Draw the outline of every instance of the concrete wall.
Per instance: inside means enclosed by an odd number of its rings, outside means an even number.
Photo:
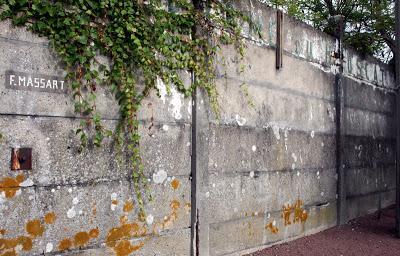
[[[201,255],[221,255],[238,254],[319,231],[336,225],[337,198],[335,102],[334,92],[336,67],[329,53],[335,49],[335,39],[286,16],[284,23],[284,53],[282,70],[275,70],[276,12],[256,1],[244,0],[238,3],[238,8],[248,11],[261,26],[265,38],[258,40],[248,30],[245,34],[247,49],[243,62],[239,63],[234,48],[224,47],[220,55],[226,58],[228,64],[217,67],[221,116],[218,120],[211,111],[203,92],[198,92],[192,115],[192,101],[177,94],[156,96],[144,104],[141,113],[142,153],[155,200],[145,206],[150,217],[145,222],[139,219],[129,171],[117,163],[111,140],[102,149],[92,149],[77,155],[78,140],[74,133],[80,119],[74,115],[69,95],[5,89],[5,70],[49,75],[63,75],[64,71],[44,39],[36,37],[22,28],[12,28],[8,22],[0,22],[0,132],[4,137],[0,145],[0,256],[12,251],[24,255],[129,255],[190,255],[191,235]],[[385,65],[369,57],[363,57],[350,49],[346,49],[343,79],[345,87],[345,154],[348,218],[354,218],[394,202],[395,155],[393,74]],[[33,171],[10,171],[11,148],[33,147]],[[117,123],[117,107],[109,91],[101,89],[98,108],[111,129]],[[161,183],[154,182],[165,173],[169,176]],[[244,73],[237,72],[245,64]],[[155,123],[149,132],[152,118]]]

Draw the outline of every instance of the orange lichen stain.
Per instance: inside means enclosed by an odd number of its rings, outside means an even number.
[[[79,232],[75,234],[74,239],[74,243],[75,247],[81,247],[85,245],[89,242],[90,238],[88,232]]]
[[[97,238],[99,236],[99,232],[100,233],[98,228],[94,228],[96,229],[91,229],[89,232],[89,236],[92,238]]]
[[[171,187],[175,190],[179,188],[180,184],[179,180],[177,179],[173,179],[171,182]]]
[[[96,206],[93,206],[92,210],[92,214],[94,217],[97,213],[97,209]]]
[[[291,225],[291,223],[290,219],[291,213],[293,209],[293,208],[289,203],[288,205],[284,205],[282,209],[282,217],[284,220],[284,224],[285,226],[290,225]]]
[[[106,240],[106,244],[110,247],[115,247],[117,241],[125,239],[138,238],[136,237],[144,236],[147,232],[146,228],[134,222],[130,223],[126,223],[118,227],[114,228],[113,228],[109,231]]]
[[[112,229],[108,233],[106,239],[106,245],[114,250],[117,256],[124,256],[128,255],[133,252],[140,249],[144,244],[142,243],[138,245],[134,246],[129,242],[129,239],[141,237],[146,235],[147,231],[146,227],[134,222],[130,223],[124,223],[120,226]]]
[[[118,203],[118,201],[116,200],[112,200],[112,202],[110,202],[114,205],[117,205]]]
[[[125,216],[121,216],[120,219],[120,223],[123,224],[127,223],[128,221],[128,217],[124,215]]]
[[[294,213],[293,222],[294,223],[303,223],[307,220],[308,216],[307,212],[303,209],[303,201],[299,199],[292,205],[284,205],[283,208],[282,213],[282,217],[284,220],[284,224],[285,226],[293,224],[291,223],[290,217],[292,212]]]
[[[173,200],[170,205],[170,206],[173,211],[177,211],[175,210],[179,209],[180,205],[180,202],[176,200]]]
[[[7,177],[3,178],[1,182],[0,183],[0,192],[4,192],[6,198],[10,198],[14,197],[19,189],[20,183],[22,183],[24,181],[24,177],[23,175],[19,175],[15,178]]]
[[[60,241],[58,246],[59,250],[63,251],[66,250],[70,249],[72,246],[72,241],[69,239],[64,239]]]
[[[265,228],[271,232],[271,233],[276,234],[280,231],[279,230],[275,225],[274,227],[273,223],[270,223],[266,225]]]
[[[56,216],[54,212],[49,212],[51,213],[47,213],[44,218],[46,224],[53,224],[55,222],[56,218]]]
[[[6,231],[5,229],[0,229],[0,235],[5,235]]]
[[[30,236],[31,235],[33,238],[44,235],[43,234],[45,229],[40,220],[30,220],[32,221],[28,221],[28,222],[26,225],[26,230]]]
[[[163,230],[170,228],[173,224],[178,218],[178,212],[177,212],[180,207],[180,202],[176,200],[173,200],[170,205],[171,211],[171,213],[167,216],[165,216],[163,222],[155,225],[156,226],[152,229],[155,230],[156,230],[156,228],[159,224],[161,227],[161,229],[165,229]]]
[[[127,212],[131,212],[134,208],[134,205],[132,201],[128,200],[130,201],[126,201],[123,207],[123,211],[129,213]]]
[[[22,248],[22,250],[26,251],[30,251],[33,247],[33,243],[31,238],[26,236],[20,236],[20,237],[9,239],[0,239],[0,252],[2,256],[5,255],[17,255],[16,252],[16,248],[19,244]]]
[[[114,248],[113,248],[116,254],[116,256],[127,256],[136,251],[140,249],[144,246],[144,243],[142,241],[140,244],[136,245],[132,245],[130,241],[126,240],[121,240],[123,241],[119,241]]]
[[[303,223],[307,220],[308,216],[307,212],[303,209],[303,201],[298,199],[295,204],[294,207],[294,217],[293,222],[296,223],[300,222]]]

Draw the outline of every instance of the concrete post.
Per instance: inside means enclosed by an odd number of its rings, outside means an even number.
[[[395,55],[395,63],[396,87],[397,91],[396,96],[396,112],[395,110],[396,116],[396,232],[398,237],[400,237],[400,138],[400,94],[399,90],[400,80],[400,24],[400,9],[399,11],[400,5],[399,0],[395,0],[395,16],[396,14],[395,22],[396,20],[395,27],[396,51],[394,57]]]
[[[191,163],[192,169],[191,175],[192,179],[192,186],[191,190],[192,196],[191,219],[191,255],[196,256],[205,256],[209,255],[209,233],[207,188],[208,188],[208,151],[209,125],[209,121],[207,109],[207,96],[205,91],[201,88],[197,88],[193,96],[192,113],[192,159]],[[195,76],[192,71],[192,82],[194,82]]]
[[[344,29],[343,16],[339,15],[332,17],[331,21],[335,23],[336,48],[335,52],[336,64],[338,68],[335,77],[335,92],[336,114],[336,167],[338,179],[337,184],[337,223],[339,225],[344,225],[347,221],[347,213],[346,202],[347,198],[346,193],[346,178],[344,155],[345,129],[345,109],[344,105],[345,99],[345,89],[343,86],[342,78],[343,68],[343,39]]]

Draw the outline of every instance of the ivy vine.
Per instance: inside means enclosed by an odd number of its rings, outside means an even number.
[[[160,95],[158,84],[159,80],[165,84],[169,93],[172,85],[185,96],[191,96],[197,87],[204,88],[208,94],[213,111],[218,115],[217,91],[215,84],[215,57],[222,44],[230,44],[235,46],[239,54],[243,56],[244,45],[241,36],[243,23],[247,23],[254,27],[249,16],[239,11],[232,6],[233,1],[202,0],[68,0],[0,0],[0,20],[10,19],[15,26],[25,26],[34,33],[48,38],[50,44],[65,65],[67,72],[66,79],[70,87],[75,106],[75,112],[83,117],[80,128],[75,131],[80,138],[82,149],[90,143],[100,147],[105,137],[114,138],[121,152],[129,152],[129,163],[132,173],[138,204],[143,214],[145,190],[148,188],[139,149],[140,142],[138,112],[144,99],[154,90]],[[102,125],[101,117],[96,108],[96,91],[99,86],[109,86],[119,105],[120,118],[115,131],[108,130]],[[186,87],[180,74],[183,70],[194,72],[196,79],[190,86]],[[98,61],[98,56],[106,56],[109,61],[107,65]]]

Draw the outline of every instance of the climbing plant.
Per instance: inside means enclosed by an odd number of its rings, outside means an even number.
[[[154,90],[160,96],[160,83],[164,83],[169,93],[172,86],[185,96],[189,96],[199,87],[207,91],[213,111],[218,114],[217,92],[215,84],[215,57],[221,44],[230,44],[235,46],[239,54],[243,55],[244,45],[241,38],[243,22],[252,25],[250,17],[231,6],[234,1],[202,0],[63,0],[0,0],[0,20],[10,19],[15,26],[25,26],[34,33],[48,38],[50,44],[64,64],[67,72],[66,76],[75,106],[75,111],[83,117],[80,128],[75,131],[80,138],[82,148],[91,143],[99,147],[106,136],[114,138],[120,151],[128,152],[129,163],[132,173],[137,200],[141,210],[143,210],[144,200],[143,196],[147,186],[139,149],[140,142],[138,112],[144,99]],[[116,130],[110,131],[104,127],[99,113],[96,108],[96,93],[99,86],[109,86],[119,105],[120,118]],[[181,71],[192,71],[197,79],[189,86],[185,85],[180,75]],[[100,61],[99,55],[107,57],[107,62]]]

